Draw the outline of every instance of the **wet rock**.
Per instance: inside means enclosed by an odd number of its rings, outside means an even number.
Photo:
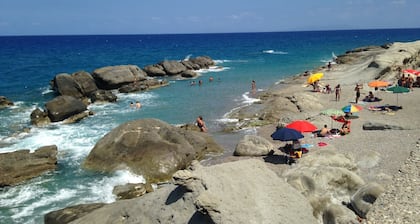
[[[45,108],[46,106],[46,110],[45,110],[48,114],[48,116],[52,122],[55,122],[62,121],[72,116],[83,112],[87,110],[87,106],[80,100],[71,96],[59,96],[46,103]]]
[[[48,171],[56,169],[57,165],[57,146],[53,145],[38,148],[32,153],[30,153],[30,150],[19,150],[14,152],[2,153],[0,155],[0,187],[8,186],[12,186],[18,184],[22,182],[38,176]]]

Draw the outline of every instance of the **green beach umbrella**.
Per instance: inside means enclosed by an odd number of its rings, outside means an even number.
[[[337,117],[338,116],[343,116],[346,114],[341,110],[337,109],[333,109],[331,108],[329,109],[324,110],[319,114],[330,116],[331,118],[331,126],[330,126],[332,129],[333,125],[333,118]]]
[[[398,95],[401,93],[407,93],[411,91],[408,88],[400,86],[394,86],[386,89],[388,90],[386,91],[389,91],[393,93],[396,93],[397,95],[397,106],[398,104]]]

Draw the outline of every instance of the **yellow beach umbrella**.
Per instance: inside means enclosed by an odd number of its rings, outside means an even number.
[[[324,74],[322,73],[316,73],[311,75],[310,75],[307,80],[307,83],[310,84],[314,83],[314,82],[318,81],[322,78]]]

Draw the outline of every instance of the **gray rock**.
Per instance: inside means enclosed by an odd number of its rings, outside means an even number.
[[[98,90],[98,88],[93,77],[92,78],[91,74],[85,71],[80,71],[71,75],[78,85],[79,88],[83,96],[89,97],[91,94],[97,90]]]
[[[71,96],[77,98],[82,98],[83,96],[82,92],[78,83],[74,80],[72,76],[66,73],[62,73],[57,75],[56,75],[52,82],[53,88],[55,90],[61,95]]]
[[[138,184],[132,183],[128,183],[130,184],[115,186],[113,190],[113,194],[116,195],[118,200],[123,200],[130,199],[142,196],[143,195],[150,192],[153,192],[153,188],[150,184],[136,183]]]
[[[235,156],[261,156],[268,155],[274,148],[273,144],[266,139],[262,137],[254,135],[245,135],[239,142],[236,147],[234,153]]]
[[[36,151],[30,154],[30,150],[21,150],[13,152],[5,153],[0,153],[0,187],[8,186],[12,186],[18,184],[22,182],[38,176],[45,172],[50,171],[56,169],[57,161],[56,154],[57,156],[57,148],[55,145],[39,147]]]
[[[69,207],[59,210],[47,213],[44,217],[44,223],[47,224],[62,224],[69,223],[82,217],[87,214],[91,213],[91,212],[104,206],[106,204],[104,203],[94,203],[96,204],[92,204],[78,205]]]
[[[113,89],[117,89],[124,85],[135,82],[141,81],[147,79],[147,74],[136,65],[122,65],[118,66],[109,66],[95,69],[92,75],[96,81],[97,85],[100,89],[110,90]]]
[[[85,223],[124,223],[128,224],[141,223],[184,223],[197,224],[208,223],[219,224],[247,223],[251,224],[268,223],[318,223],[312,213],[312,208],[306,199],[271,170],[261,160],[249,159],[206,167],[202,166],[197,163],[189,170],[178,171],[174,176],[179,186],[169,184],[151,193],[146,194],[139,198],[119,201],[106,205],[73,221],[72,224]]]
[[[146,72],[148,76],[153,77],[158,77],[165,76],[167,75],[163,67],[164,66],[158,65],[160,64],[156,64],[154,65],[150,65],[146,66],[143,68],[145,72]]]
[[[369,211],[373,204],[380,195],[384,192],[384,188],[378,184],[374,183],[368,183],[360,188],[351,198],[351,204],[353,208],[358,215],[363,218],[366,218],[366,215]]]
[[[180,62],[178,61],[169,60],[171,61],[166,60],[160,63],[160,64],[163,68],[167,75],[170,76],[178,75],[182,73],[188,69]]]
[[[0,109],[6,107],[13,106],[14,104],[13,102],[9,100],[5,97],[4,96],[0,96]]]
[[[55,122],[62,121],[70,117],[79,113],[81,113],[87,110],[87,106],[80,100],[70,96],[59,96],[46,103],[45,108],[46,106],[46,111],[48,114],[48,116],[52,122]]]
[[[90,95],[90,96],[92,103],[99,102],[116,102],[117,100],[117,96],[109,90],[98,90],[94,92]]]
[[[170,125],[157,119],[144,119],[127,122],[114,129],[98,141],[85,160],[83,166],[88,169],[109,172],[127,167],[136,173],[144,176],[148,182],[153,183],[170,179],[173,173],[180,169],[184,169],[195,159],[201,159],[206,153],[213,152],[222,152],[222,148],[214,142],[214,141],[208,134],[199,132],[189,131],[176,127]]]
[[[40,108],[36,108],[35,110],[31,112],[30,118],[31,120],[31,124],[35,125],[36,126],[44,126],[50,124],[51,122],[50,118],[48,117],[48,113],[44,111],[43,112]]]
[[[197,76],[198,76],[198,74],[192,70],[186,70],[181,73],[181,77],[186,78],[193,78]]]
[[[215,63],[210,57],[206,56],[198,56],[200,57],[192,58],[189,60],[194,64],[196,64],[200,66],[200,68],[209,68],[211,66],[215,65]]]
[[[392,125],[391,125],[380,123],[368,122],[363,124],[363,130],[403,130],[406,129],[400,126]]]

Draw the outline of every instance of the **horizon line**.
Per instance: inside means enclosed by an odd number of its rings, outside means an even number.
[[[305,32],[322,32],[345,31],[368,30],[409,30],[420,29],[419,27],[415,28],[414,26],[410,28],[374,28],[352,29],[328,29],[322,30],[324,29],[316,30],[301,30],[279,31],[254,31],[232,32],[208,32],[186,33],[137,33],[128,34],[130,33],[112,34],[105,34],[107,33],[99,34],[101,33],[95,34],[26,34],[18,35],[14,34],[6,35],[0,35],[0,37],[20,37],[53,36],[111,36],[115,35],[115,36],[119,35],[123,36],[136,35],[192,35],[215,34],[235,34],[258,33],[282,33]]]

